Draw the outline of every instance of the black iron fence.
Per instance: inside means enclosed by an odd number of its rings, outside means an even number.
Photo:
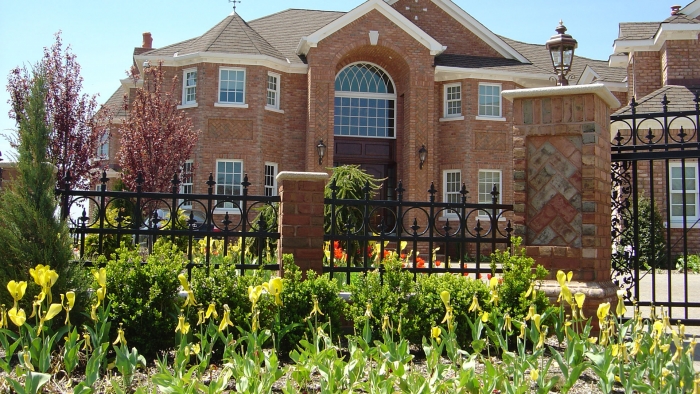
[[[627,112],[611,117],[612,145],[612,226],[613,248],[612,275],[615,282],[626,291],[626,299],[644,308],[655,307],[657,314],[661,306],[674,321],[680,320],[686,324],[700,325],[700,297],[698,277],[689,272],[700,268],[692,262],[700,260],[700,206],[698,182],[698,159],[700,155],[700,137],[697,132],[697,126],[700,122],[700,98],[688,92],[687,102],[695,101],[687,110],[669,111],[670,102],[665,94],[661,103],[643,103],[648,108],[658,108],[662,111],[638,113],[638,104],[633,100]]]
[[[247,175],[243,179],[240,195],[228,195],[214,194],[216,183],[210,173],[206,194],[180,193],[181,183],[176,173],[172,180],[172,191],[168,193],[142,192],[142,177],[137,178],[137,191],[107,191],[108,179],[104,171],[97,191],[68,190],[56,190],[61,199],[61,215],[68,220],[71,234],[74,240],[76,258],[90,266],[94,257],[107,253],[123,242],[150,250],[158,238],[165,237],[178,244],[187,254],[189,262],[187,268],[189,272],[194,267],[207,267],[225,262],[232,263],[242,272],[249,269],[280,269],[275,259],[270,257],[279,234],[277,227],[277,204],[280,200],[278,196],[253,196],[248,194],[250,184]]]
[[[397,253],[404,262],[404,269],[414,273],[453,273],[478,275],[491,272],[487,257],[493,251],[510,247],[512,228],[510,220],[506,219],[514,206],[498,203],[499,193],[495,184],[491,193],[493,200],[489,203],[468,203],[466,186],[462,185],[460,202],[436,202],[437,191],[432,183],[428,192],[429,202],[403,201],[404,189],[400,181],[396,191],[396,200],[371,200],[369,186],[365,187],[364,200],[338,199],[336,183],[331,185],[332,197],[325,199],[326,209],[326,236],[326,260],[323,270],[331,275],[341,274],[349,284],[351,273],[383,268],[377,261],[390,252]]]

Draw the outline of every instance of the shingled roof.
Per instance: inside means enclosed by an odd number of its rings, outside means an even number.
[[[663,107],[662,102],[665,94],[668,101],[668,112],[687,111],[694,110],[695,106],[695,89],[677,85],[667,85],[645,96],[637,101],[636,113],[659,113],[663,112]],[[613,115],[618,115],[631,114],[631,108],[629,104],[617,110]]]
[[[124,96],[129,92],[121,85],[117,89],[109,98],[105,103],[104,106],[105,107],[112,111],[112,116],[115,118],[119,118],[126,117],[126,112],[123,107],[124,101]]]
[[[619,30],[618,39],[623,40],[636,40],[653,38],[660,26],[660,22],[624,22],[619,24]]]
[[[234,13],[227,17],[211,29],[199,37],[163,48],[144,53],[144,55],[173,56],[176,52],[179,56],[195,53],[207,52],[220,53],[264,55],[285,61],[285,56],[268,42],[255,30],[248,25],[241,17]]]

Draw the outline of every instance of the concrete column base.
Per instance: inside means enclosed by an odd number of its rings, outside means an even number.
[[[599,330],[599,324],[597,316],[597,311],[598,307],[601,303],[610,302],[613,312],[617,304],[617,290],[619,289],[612,281],[590,282],[583,282],[571,281],[568,285],[572,295],[580,292],[586,295],[583,309],[583,313],[586,318],[592,318],[592,332],[596,334]],[[540,288],[546,295],[552,304],[556,303],[561,289],[559,283],[555,280],[545,280]],[[568,309],[566,313],[571,313]]]

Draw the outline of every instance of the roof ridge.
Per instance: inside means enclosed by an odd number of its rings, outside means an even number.
[[[266,43],[272,48],[279,52],[279,50],[273,46],[263,37],[244,20],[239,16],[239,20],[243,23],[243,26],[239,26],[246,36],[246,37],[261,55],[263,52],[256,41],[250,36],[248,30],[254,31],[258,36],[261,39]],[[248,29],[243,28],[247,27]]]
[[[341,11],[323,10],[305,9],[299,8],[290,8],[283,10],[267,15],[254,19],[249,22],[254,22],[263,20],[286,12],[293,11],[306,11],[319,12],[336,13],[340,13],[344,14],[348,12],[344,11]]]
[[[218,31],[216,36],[207,43],[206,42],[205,48],[205,52],[209,51],[208,50],[213,44],[215,42],[219,39],[228,26],[234,21],[236,16],[238,16],[239,15],[234,12],[226,17],[222,22],[230,18],[230,20],[222,26],[220,30]],[[221,25],[222,25],[221,21],[220,23],[213,27],[210,31]],[[204,37],[208,32],[206,32],[200,37]]]

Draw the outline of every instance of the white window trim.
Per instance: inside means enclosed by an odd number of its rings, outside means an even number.
[[[241,162],[241,180],[243,180],[244,173],[244,165],[243,160],[237,159],[217,159],[215,166],[215,180],[219,179],[218,178],[218,164],[221,162]],[[241,213],[239,208],[222,208],[218,207],[214,209],[214,214],[226,214],[224,213],[233,214],[239,214]],[[216,186],[213,194],[218,195]],[[242,184],[240,187],[243,188]]]
[[[99,136],[98,144],[97,153],[96,151],[97,160],[108,160],[109,158],[109,148],[110,141],[109,134],[110,133],[106,132]],[[103,153],[103,146],[105,146],[106,144],[106,149],[104,149],[106,151],[104,155]]]
[[[192,192],[193,190],[193,185],[194,187],[193,179],[191,179],[191,182],[185,182],[183,181],[183,177],[181,177],[180,182],[181,180],[180,187],[180,193],[184,193],[184,188],[187,184],[188,185],[192,186]],[[186,205],[184,200],[179,201],[182,203],[181,208],[190,209],[192,208],[192,204]],[[194,160],[190,159],[187,159],[184,164],[190,164],[194,165]],[[184,177],[184,165],[183,166],[183,175]]]
[[[182,96],[182,105],[177,107],[188,108],[197,106],[197,96],[198,74],[198,70],[195,68],[191,68],[183,70]],[[195,101],[186,101],[188,85],[187,87],[187,74],[192,72],[196,73],[194,89],[195,89]]]
[[[246,68],[236,67],[220,67],[218,75],[217,95],[217,99],[213,106],[217,107],[229,107],[248,108],[248,103],[247,105],[246,98],[247,72]],[[223,102],[219,101],[221,94],[221,79],[222,71],[243,71],[244,75],[243,84],[243,93],[242,102]]]
[[[453,117],[439,118],[440,123],[441,122],[446,122],[457,121],[461,121],[465,119],[465,117],[463,116],[457,116],[459,117],[451,116]]]
[[[502,86],[502,84],[498,83],[487,83],[479,82],[479,91],[481,86],[495,86],[499,88],[499,115],[481,115],[479,112],[479,100],[480,94],[477,90],[477,120],[501,120],[505,121],[505,118],[502,116],[503,112]]]
[[[443,171],[443,181],[442,185],[443,191],[443,202],[448,202],[447,182],[447,178],[448,174],[453,173],[459,173],[460,179],[458,183],[460,186],[462,183],[461,169],[448,169]],[[445,218],[454,219],[458,218],[458,214],[454,212],[449,212],[447,209],[442,212],[442,217]],[[460,200],[461,202],[461,194],[459,194]]]
[[[272,178],[273,186],[272,184],[272,189],[273,191],[272,196],[277,196],[278,194],[277,175],[279,171],[278,170],[278,163],[270,162],[265,162],[264,164],[264,168],[266,171],[268,166],[275,168],[274,169],[274,175]],[[265,170],[264,179],[264,185],[263,183],[264,189],[264,193],[268,186],[266,183],[267,179],[267,174]]]
[[[503,122],[507,120],[505,117],[497,117],[481,116],[477,116],[476,115],[475,120],[490,121],[496,121]]]
[[[685,163],[686,168],[692,167],[695,171],[695,190],[690,190],[686,189],[686,191],[690,191],[695,193],[695,203],[696,215],[692,216],[686,216],[685,220],[687,225],[691,225],[700,218],[700,188],[698,174],[699,176],[698,169],[699,167],[698,162],[686,160]],[[674,216],[672,213],[672,206],[671,204],[672,194],[679,194],[680,192],[672,193],[672,185],[671,168],[682,168],[682,161],[674,161],[669,163],[669,180],[668,184],[669,202],[669,206],[671,222],[671,228],[681,228],[683,225],[683,216]]]
[[[452,118],[462,117],[463,120],[462,101],[463,101],[462,86],[461,82],[456,83],[451,83],[443,85],[443,118],[447,119]],[[454,87],[459,87],[459,92],[460,96],[459,100],[448,100],[448,89]],[[458,101],[459,101],[460,105],[459,106],[459,113],[453,114],[448,114],[448,103]]]
[[[265,109],[274,110],[280,110],[280,102],[281,80],[281,75],[276,73],[270,72],[268,70],[268,77],[272,77],[276,78],[276,89],[274,90],[269,89],[269,83],[266,83],[266,93],[265,97],[266,103]],[[267,92],[271,92],[270,91],[274,92],[276,98],[275,105],[271,105],[267,104]]]
[[[503,182],[503,171],[500,169],[479,169],[478,173],[477,184],[477,203],[483,203],[479,199],[479,185],[481,184],[480,177],[481,173],[492,172],[499,172],[498,192],[499,190],[498,204],[502,204],[503,198],[503,190],[502,186]],[[477,218],[482,220],[491,218],[487,215],[482,215],[480,210],[477,215]],[[500,216],[499,221],[505,220],[505,218]],[[490,205],[491,201],[488,202]],[[493,184],[491,184],[492,189]]]

